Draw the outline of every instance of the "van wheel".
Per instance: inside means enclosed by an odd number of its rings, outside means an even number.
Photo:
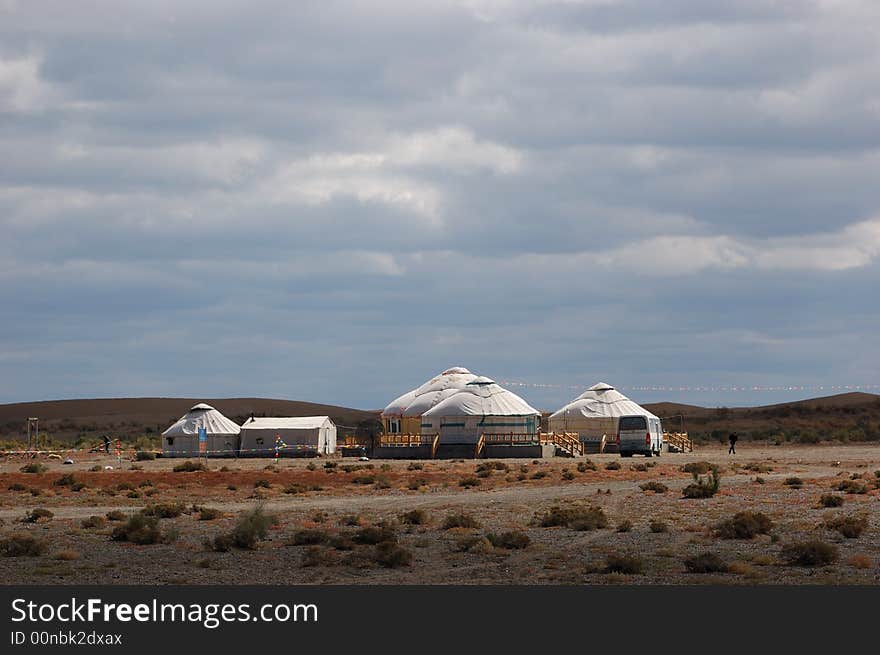
[[[645,453],[645,457],[649,458],[652,457],[653,452],[654,451],[650,450]]]

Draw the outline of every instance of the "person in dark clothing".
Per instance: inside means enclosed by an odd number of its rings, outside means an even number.
[[[104,434],[103,438],[105,451],[108,455],[110,453],[110,449],[111,441],[110,437]]]
[[[728,454],[736,454],[735,447],[736,443],[738,439],[738,436],[736,432],[732,432],[729,436],[729,441],[730,445],[729,449]]]

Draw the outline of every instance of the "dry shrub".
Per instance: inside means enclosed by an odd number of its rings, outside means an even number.
[[[423,470],[424,467],[422,463],[416,462],[411,462],[406,469],[410,471]]]
[[[825,566],[834,563],[839,557],[838,549],[833,545],[816,539],[798,542],[785,545],[782,549],[780,555],[787,564],[808,567]]]
[[[649,469],[646,463],[637,463],[630,466],[630,470],[640,472],[645,472]]]
[[[626,533],[631,531],[633,527],[632,522],[626,519],[624,519],[617,525],[616,530],[619,533]]]
[[[409,525],[425,525],[428,521],[428,516],[424,509],[414,509],[400,515],[400,519],[401,523]]]
[[[150,505],[143,509],[142,512],[147,516],[151,516],[162,519],[177,518],[186,511],[186,507],[181,503],[177,503],[162,503]]]
[[[459,480],[459,486],[466,488],[474,487],[480,485],[480,481],[477,477],[473,476],[467,476]]]
[[[220,518],[225,514],[220,510],[215,508],[207,507],[199,507],[199,515],[198,519],[201,521],[208,521],[215,520]]]
[[[837,490],[850,494],[866,494],[868,491],[867,485],[861,480],[842,480],[836,487]]]
[[[256,489],[260,488],[271,489],[271,484],[268,480],[260,478],[254,482],[253,487]]]
[[[200,462],[193,462],[188,460],[172,467],[173,472],[191,472],[206,471],[207,469],[204,463]]]
[[[135,456],[136,461],[148,461],[157,459],[155,453],[148,451],[138,451]]]
[[[605,528],[609,525],[608,519],[601,507],[576,504],[572,504],[565,506],[553,506],[544,515],[535,518],[540,527],[553,527],[557,526],[568,527],[580,531],[586,531]]]
[[[543,479],[549,475],[549,473],[545,471],[541,470],[534,472],[530,477],[530,479],[537,480]]]
[[[106,524],[107,520],[105,517],[94,515],[82,520],[81,527],[85,529],[98,529],[103,528]]]
[[[35,557],[39,556],[44,553],[48,546],[44,540],[38,539],[29,534],[23,533],[19,533],[0,540],[0,556],[7,557],[18,557],[22,556]]]
[[[352,483],[357,484],[367,485],[374,484],[376,480],[375,476],[371,475],[359,475],[352,478]]]
[[[30,523],[45,522],[53,519],[54,513],[47,509],[43,508],[35,508],[26,514],[21,520],[23,523]]]
[[[660,482],[656,481],[649,481],[639,485],[640,489],[644,491],[651,491],[657,493],[664,493],[668,491],[668,487],[664,484]]]
[[[14,492],[23,492],[27,490],[27,488],[25,485],[18,483],[13,483],[8,486],[7,489]]]
[[[162,535],[158,525],[158,518],[155,516],[147,515],[142,512],[139,512],[130,516],[128,520],[123,524],[114,528],[111,534],[111,539],[115,541],[125,541],[141,545],[146,545],[159,543],[162,539]]]
[[[664,533],[668,532],[668,526],[665,522],[657,520],[651,520],[649,524],[649,528],[652,533]]]
[[[789,477],[784,480],[783,484],[792,488],[798,489],[803,487],[804,483],[802,479],[798,477]]]
[[[424,478],[420,477],[417,477],[410,480],[407,485],[409,490],[413,491],[417,491],[423,487],[428,485],[428,481]]]
[[[126,519],[128,515],[121,510],[112,510],[106,513],[106,518],[110,521],[122,521]]]
[[[607,463],[604,468],[609,471],[614,470],[620,470],[621,466],[619,462],[615,461],[610,461],[612,462]]]
[[[476,468],[475,472],[479,473],[485,471],[490,471],[496,470],[502,472],[507,472],[509,469],[508,465],[502,462],[496,461],[486,461],[478,464]]]
[[[563,479],[567,481],[573,480],[575,478],[575,474],[569,470],[568,469],[564,469],[561,474],[562,478]]]
[[[691,573],[723,573],[728,572],[729,568],[727,564],[717,554],[710,552],[704,552],[704,553],[686,558],[683,562],[687,571]]]
[[[584,461],[577,464],[577,470],[582,473],[589,471],[594,471],[598,470],[597,464],[588,459]]]
[[[48,467],[38,462],[33,462],[27,464],[20,468],[21,473],[38,474],[48,471]]]
[[[367,526],[357,531],[351,538],[355,543],[365,545],[375,545],[384,542],[397,542],[397,536],[395,531],[389,526]]]
[[[824,525],[827,530],[835,530],[840,533],[843,537],[850,539],[859,537],[868,526],[868,521],[866,516],[839,516],[838,517],[830,518],[826,520]]]
[[[762,462],[751,462],[743,465],[743,469],[757,473],[769,473],[773,471],[772,467]]]
[[[873,568],[873,561],[871,557],[865,554],[858,553],[851,556],[846,563],[854,568],[865,569],[869,569]]]
[[[644,563],[642,559],[636,555],[618,554],[614,554],[607,557],[606,562],[605,572],[610,573],[633,574],[639,574],[643,573],[644,567]]]
[[[302,557],[301,564],[303,567],[324,566],[331,566],[339,563],[339,555],[336,550],[324,548],[316,545],[312,545],[304,550]]]
[[[758,573],[754,567],[747,563],[742,561],[734,561],[728,565],[727,569],[729,573],[746,576],[751,578],[758,577]]]
[[[494,552],[494,547],[487,537],[480,535],[473,535],[457,539],[454,545],[454,550],[462,552],[468,552],[488,554]]]
[[[62,550],[55,554],[54,558],[58,560],[65,561],[72,561],[80,558],[80,552],[73,550]]]
[[[525,533],[521,531],[510,531],[499,534],[491,533],[485,535],[493,547],[511,550],[518,549],[525,549],[531,542],[529,536]]]
[[[75,477],[73,473],[69,473],[61,476],[53,481],[53,486],[65,486],[70,487],[76,483]]]
[[[768,534],[773,526],[771,519],[761,512],[747,510],[736,513],[732,518],[724,520],[713,527],[714,534],[723,539],[751,539],[760,534]]]
[[[844,497],[839,495],[831,494],[823,494],[820,498],[819,503],[821,507],[828,508],[841,507],[844,503]]]
[[[680,471],[694,475],[703,475],[718,467],[706,461],[699,461],[688,463],[681,467]]]
[[[274,516],[266,514],[260,505],[253,509],[241,513],[232,531],[216,536],[212,543],[213,549],[224,553],[234,547],[242,549],[255,549],[258,541],[267,539],[270,526],[276,521]]]
[[[330,536],[326,531],[317,529],[301,529],[294,532],[288,541],[288,545],[300,546],[305,545],[313,545],[324,544],[329,541]]]
[[[481,527],[480,523],[473,515],[463,512],[449,513],[445,518],[441,529],[447,530],[455,528],[459,528],[476,529]]]

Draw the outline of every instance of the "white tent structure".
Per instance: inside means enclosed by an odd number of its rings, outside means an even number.
[[[627,397],[610,385],[601,382],[592,386],[576,398],[549,416],[549,428],[551,432],[562,433],[577,433],[581,442],[592,443],[593,447],[601,451],[603,443],[603,437],[609,441],[617,434],[619,417],[626,415],[642,415],[652,419],[657,417]]]
[[[336,451],[337,427],[328,416],[308,416],[304,417],[251,417],[241,426],[241,457],[259,457],[274,456],[276,440],[280,438],[283,444],[279,449],[279,454],[288,456],[293,455],[305,455],[332,454]]]
[[[196,457],[201,454],[214,457],[233,456],[237,453],[239,446],[240,427],[211,406],[203,403],[195,405],[182,417],[162,433],[163,457]],[[204,428],[206,438],[204,449],[200,449],[199,436],[200,428]]]
[[[476,444],[481,435],[534,435],[536,439],[540,429],[540,412],[532,407],[517,395],[503,388],[487,377],[476,377],[463,387],[451,394],[422,415],[421,435],[439,434],[441,443]]]
[[[393,401],[384,409],[381,415],[385,434],[420,434],[422,415],[438,404],[464,388],[477,377],[464,367],[451,367],[420,386],[404,394]]]

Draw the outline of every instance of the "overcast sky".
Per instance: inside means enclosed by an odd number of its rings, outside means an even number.
[[[673,400],[705,405],[763,404],[826,394],[815,386],[880,384],[880,4],[873,0],[757,1],[651,0],[396,2],[55,2],[0,0],[0,402],[103,396],[269,396],[375,409],[448,366],[460,365],[497,380],[525,383],[515,389],[536,407],[553,410],[599,380],[619,386],[639,401]],[[809,386],[803,391],[725,391],[730,386]],[[707,387],[691,391],[645,390],[649,387]]]

